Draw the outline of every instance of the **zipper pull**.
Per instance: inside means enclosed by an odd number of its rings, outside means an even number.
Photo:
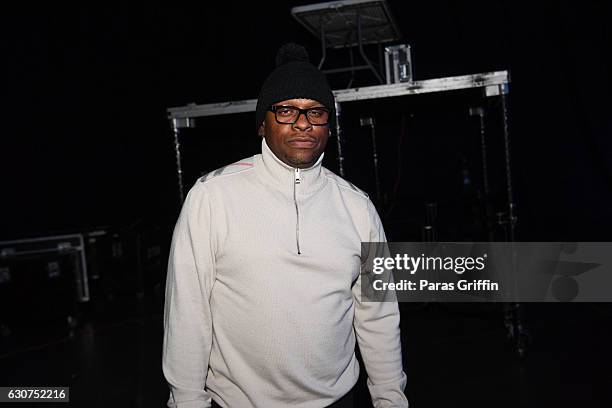
[[[295,168],[294,174],[295,178],[295,184],[300,184],[301,182],[300,170],[299,168]]]

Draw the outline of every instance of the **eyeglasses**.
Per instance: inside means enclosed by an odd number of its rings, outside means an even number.
[[[320,126],[327,125],[329,120],[329,110],[323,107],[316,107],[305,109],[292,106],[282,106],[284,105],[277,106],[273,105],[268,110],[274,113],[277,123],[282,124],[294,124],[299,120],[300,115],[304,114],[310,124],[314,126]]]

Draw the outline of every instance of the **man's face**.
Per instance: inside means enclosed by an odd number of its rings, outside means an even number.
[[[300,168],[306,168],[314,165],[325,149],[328,140],[329,130],[327,125],[321,126],[311,125],[304,114],[301,114],[298,119],[294,124],[283,124],[277,123],[274,112],[267,111],[264,122],[260,127],[259,131],[260,135],[265,137],[267,144],[275,155],[282,161],[290,166]],[[323,107],[323,105],[317,101],[308,99],[290,99],[273,104],[279,106],[292,106],[303,109],[318,107]]]

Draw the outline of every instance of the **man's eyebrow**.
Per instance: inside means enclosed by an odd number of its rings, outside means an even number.
[[[328,108],[321,104],[319,104],[304,108],[300,107],[296,105],[286,104],[282,104],[278,105],[274,105],[272,106],[283,107],[293,107],[303,109],[324,108],[326,109]]]

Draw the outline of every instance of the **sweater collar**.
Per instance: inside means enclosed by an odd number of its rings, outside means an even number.
[[[288,192],[292,193],[295,182],[296,174],[296,168],[290,166],[282,161],[271,151],[264,138],[262,138],[262,148],[261,161],[256,167],[261,177],[269,184]],[[322,162],[324,154],[323,152],[314,165],[308,168],[298,169],[300,181],[296,190],[298,194],[307,194],[312,193],[320,189],[325,184],[325,177],[322,171]]]

